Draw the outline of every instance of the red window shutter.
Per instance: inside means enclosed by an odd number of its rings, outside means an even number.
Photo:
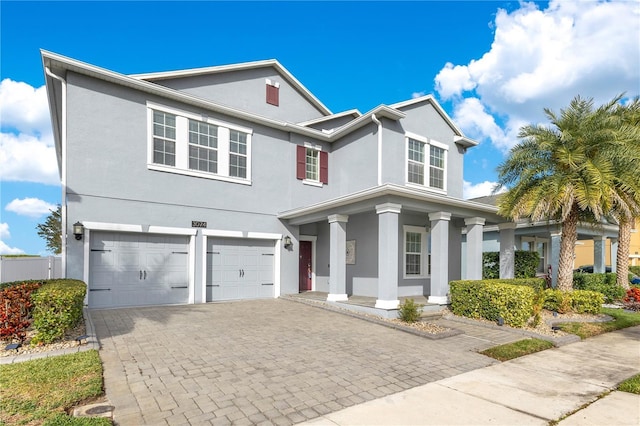
[[[279,88],[276,86],[267,83],[266,88],[266,101],[267,103],[272,105],[277,106],[279,105]]]
[[[320,151],[320,180],[323,184],[327,184],[328,182],[328,153],[324,151]]]
[[[297,179],[305,179],[306,175],[306,148],[303,146],[297,146],[296,157],[296,175]]]

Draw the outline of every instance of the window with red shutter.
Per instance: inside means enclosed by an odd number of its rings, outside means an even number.
[[[324,151],[320,151],[320,180],[323,184],[327,184],[328,182],[328,153]]]
[[[279,106],[279,85],[276,83],[274,84],[267,81],[266,88],[266,101],[267,103],[275,106]]]
[[[306,148],[303,146],[297,146],[296,157],[296,177],[301,180],[305,179],[306,173]]]

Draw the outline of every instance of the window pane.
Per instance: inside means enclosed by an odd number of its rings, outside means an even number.
[[[429,186],[440,189],[444,189],[444,178],[445,156],[445,150],[435,146],[430,146],[430,159]]]
[[[319,181],[319,151],[314,149],[306,148],[306,174],[305,179],[315,181]]]
[[[430,150],[430,165],[433,166],[440,168],[444,168],[444,150],[440,148],[431,145]]]
[[[444,174],[443,170],[437,169],[431,166],[430,171],[430,186],[435,188],[444,189]]]
[[[406,254],[406,275],[420,275],[420,254]]]
[[[415,183],[423,185],[424,183],[424,165],[417,163],[409,162],[408,167],[408,182]]]
[[[424,163],[424,143],[416,141],[412,139],[409,139],[409,149],[408,154],[409,160]]]

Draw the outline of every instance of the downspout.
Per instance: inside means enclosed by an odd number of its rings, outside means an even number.
[[[377,140],[378,162],[378,180],[377,182],[378,186],[382,186],[382,179],[381,175],[382,171],[382,124],[380,120],[373,114],[372,114],[371,118],[374,123],[378,125],[377,136]]]
[[[60,137],[61,151],[61,188],[62,192],[61,213],[61,261],[62,277],[66,278],[67,274],[66,269],[67,223],[66,210],[66,200],[67,162],[66,157],[67,153],[66,126],[67,126],[66,119],[66,103],[67,85],[66,80],[50,71],[49,67],[45,67],[45,74],[61,82],[61,102],[62,106],[61,117]]]

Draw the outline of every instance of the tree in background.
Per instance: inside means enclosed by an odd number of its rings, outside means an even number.
[[[637,180],[637,167],[633,173],[626,172],[618,174],[629,161],[622,160],[632,147],[631,141],[637,134],[637,128],[621,124],[620,96],[595,109],[592,99],[583,99],[578,95],[570,103],[569,107],[561,110],[559,115],[548,109],[543,110],[550,121],[551,126],[529,125],[521,128],[518,136],[523,140],[510,151],[508,158],[498,167],[498,187],[505,187],[509,190],[500,198],[498,214],[513,220],[528,218],[535,221],[544,220],[560,220],[562,224],[557,287],[562,290],[571,290],[573,281],[573,259],[577,234],[577,226],[580,218],[591,217],[596,223],[614,212],[627,211],[632,207],[628,203],[638,198],[633,192],[633,179]]]
[[[61,205],[58,205],[56,210],[51,210],[44,223],[38,224],[36,228],[38,235],[44,239],[48,250],[55,254],[60,254],[62,249],[61,240]]]

